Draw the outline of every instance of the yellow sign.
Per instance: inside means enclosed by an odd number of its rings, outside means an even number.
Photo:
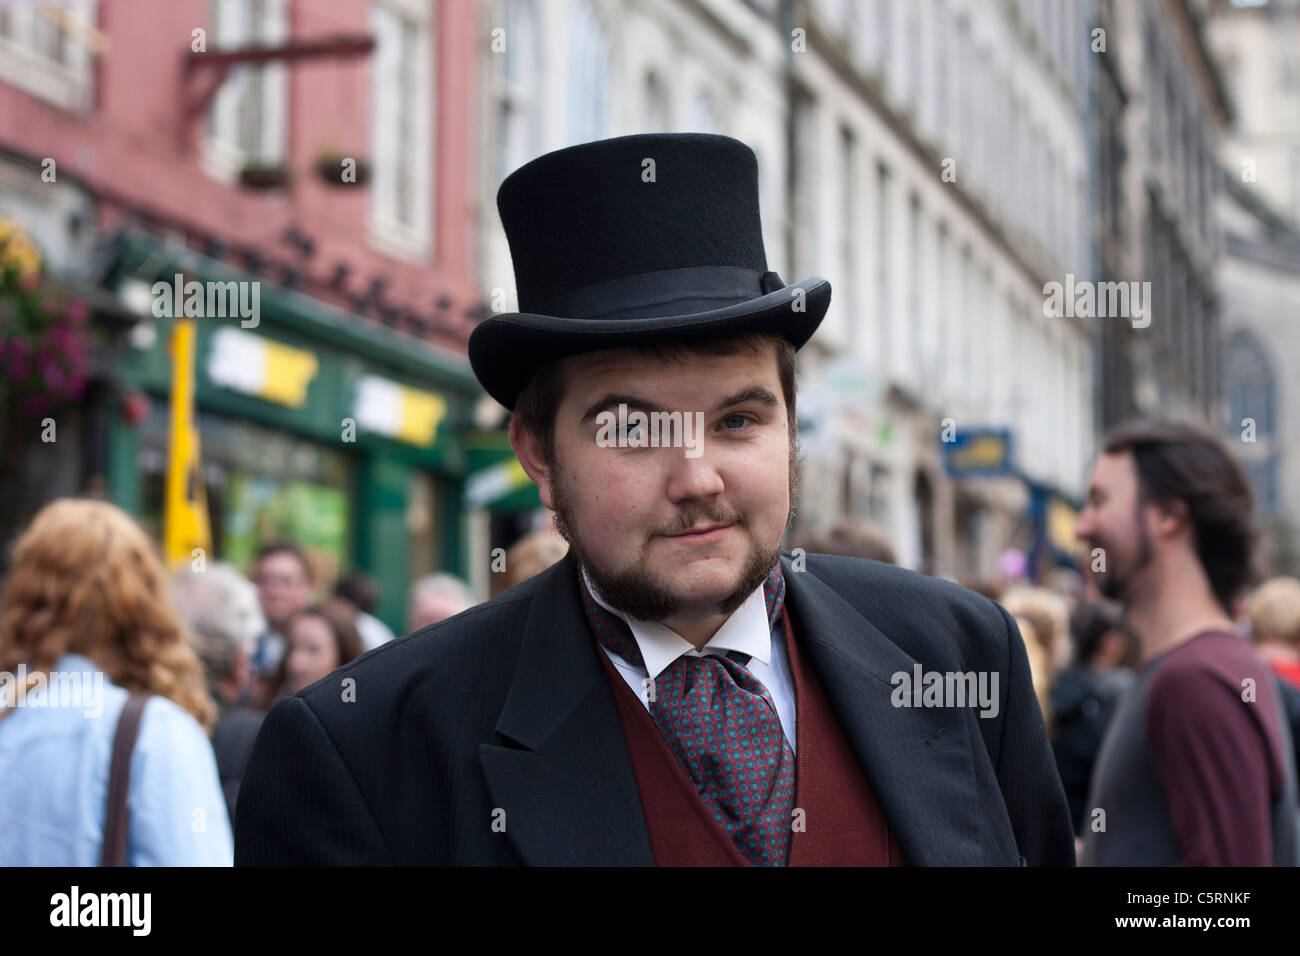
[[[265,400],[300,408],[306,401],[307,388],[318,370],[318,360],[312,352],[293,348],[276,342],[266,341],[266,378],[260,393]]]
[[[1081,543],[1074,533],[1074,528],[1077,516],[1075,511],[1066,502],[1054,497],[1048,504],[1046,518],[1046,531],[1049,542],[1060,551],[1067,553],[1075,553],[1080,549]]]
[[[973,438],[968,444],[955,450],[952,455],[953,466],[963,470],[973,470],[999,468],[1003,466],[1006,458],[1006,444],[1000,435],[980,435]]]
[[[379,376],[367,375],[359,379],[353,407],[358,427],[420,447],[431,447],[435,442],[438,428],[447,411],[447,400],[440,394],[412,388]]]
[[[395,437],[402,441],[424,447],[432,445],[440,422],[445,414],[447,406],[446,400],[440,395],[402,386],[402,413],[401,424]]]
[[[179,318],[175,322],[170,349],[173,369],[170,403],[170,431],[164,502],[164,557],[170,567],[194,559],[194,549],[201,549],[206,556],[211,550],[211,533],[205,491],[200,470],[200,443],[194,415],[194,383],[195,319]]]
[[[314,353],[233,328],[223,328],[214,333],[209,350],[207,366],[209,376],[216,385],[291,407],[301,407],[306,403],[308,387],[317,374],[319,363]]]

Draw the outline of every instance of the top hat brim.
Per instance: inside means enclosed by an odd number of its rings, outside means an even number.
[[[815,276],[741,303],[703,312],[632,319],[578,319],[527,313],[510,313],[486,319],[475,328],[468,341],[468,353],[472,369],[488,394],[513,412],[518,396],[534,372],[541,366],[567,356],[610,349],[648,345],[663,342],[684,343],[758,333],[774,333],[783,336],[797,350],[809,340],[825,316],[832,296],[830,282]],[[796,298],[795,289],[804,294]]]

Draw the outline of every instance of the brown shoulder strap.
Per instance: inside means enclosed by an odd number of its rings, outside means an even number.
[[[125,866],[126,860],[130,764],[144,708],[149,698],[148,694],[131,693],[122,711],[117,724],[111,760],[103,841],[101,847],[100,866]]]

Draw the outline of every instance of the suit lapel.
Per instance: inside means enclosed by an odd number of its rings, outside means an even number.
[[[574,562],[568,556],[544,573],[531,602],[515,673],[495,730],[519,746],[479,745],[480,760],[496,807],[505,811],[505,833],[528,865],[654,865],[635,778],[627,753],[618,712],[580,603]]]
[[[792,614],[796,636],[816,670],[909,865],[965,865],[996,862],[1017,863],[1009,820],[999,838],[992,831],[987,796],[979,790],[964,713],[955,708],[897,707],[890,701],[894,688],[890,678],[899,671],[911,674],[916,661],[811,571],[793,571],[787,554],[781,555],[787,588],[787,610]]]

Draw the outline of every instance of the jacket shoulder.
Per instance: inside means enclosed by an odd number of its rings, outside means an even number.
[[[964,657],[1005,659],[1009,632],[1015,625],[1001,606],[983,595],[944,579],[931,577],[905,568],[869,559],[809,553],[806,557],[806,569],[885,633],[914,646],[950,638],[958,644]]]
[[[454,616],[392,640],[365,653],[297,694],[322,721],[340,710],[358,704],[387,707],[402,706],[403,700],[415,695],[448,703],[481,691],[487,685],[505,683],[514,662],[529,610],[543,573]],[[344,700],[341,693],[347,680],[352,680],[355,700]],[[379,694],[366,688],[383,688]]]

